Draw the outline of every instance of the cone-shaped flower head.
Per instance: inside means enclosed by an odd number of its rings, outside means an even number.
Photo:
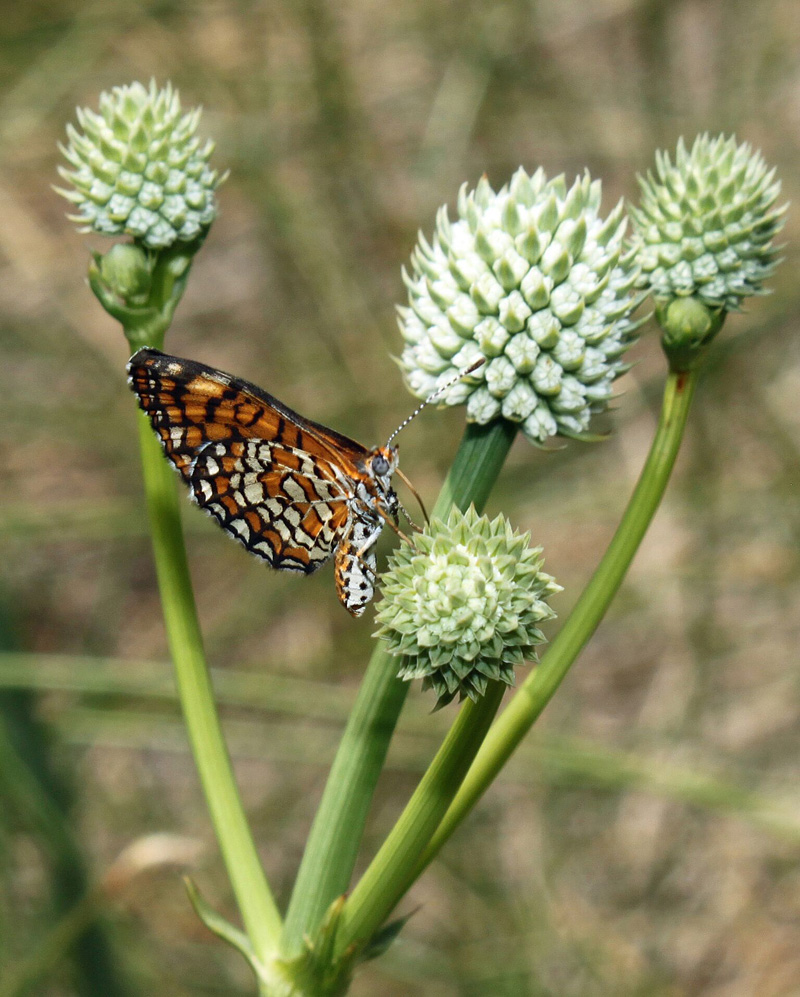
[[[215,189],[223,179],[207,165],[214,143],[202,144],[195,134],[200,115],[200,108],[183,115],[178,94],[169,83],[160,91],[152,80],[148,88],[137,82],[101,93],[99,114],[88,109],[77,109],[77,116],[82,132],[68,124],[68,144],[61,149],[73,169],[59,168],[62,177],[71,185],[69,190],[58,190],[78,208],[72,219],[83,224],[82,231],[92,231],[104,235],[129,235],[149,249],[163,249],[178,241],[193,241],[213,220],[216,214]]]
[[[771,242],[783,223],[784,209],[773,208],[781,187],[774,170],[768,170],[762,156],[746,143],[738,145],[734,137],[700,135],[688,153],[682,139],[678,140],[674,165],[667,152],[656,153],[656,171],[639,180],[642,191],[640,207],[630,209],[642,273],[642,285],[648,287],[659,304],[678,298],[694,297],[710,309],[738,310],[744,297],[762,292],[762,282],[772,274],[776,261]]]
[[[622,248],[626,223],[621,202],[605,220],[598,215],[602,186],[586,174],[567,189],[563,176],[548,181],[541,168],[530,177],[521,167],[506,186],[495,192],[484,177],[471,192],[465,184],[458,195],[458,220],[450,222],[446,208],[440,209],[432,245],[421,235],[412,256],[412,275],[405,274],[410,306],[399,309],[399,326],[406,343],[400,362],[411,393],[425,398],[457,372],[483,356],[487,363],[443,393],[443,404],[467,404],[467,420],[483,424],[500,417],[519,423],[528,439],[538,443],[557,433],[570,436],[585,434],[592,414],[607,407],[614,379],[627,368],[620,358],[634,339],[635,327],[629,317],[637,302],[631,291],[638,274],[632,254]]]
[[[515,533],[502,515],[491,521],[471,508],[464,514],[454,509],[445,523],[435,519],[409,543],[404,543],[391,555],[389,569],[382,577],[383,596],[377,607],[378,635],[387,641],[389,653],[403,658],[399,676],[407,680],[423,678],[423,689],[434,688],[440,707],[456,697],[476,699],[484,694],[488,679],[514,684],[514,667],[535,656],[535,648],[545,640],[538,626],[555,615],[545,600],[561,588],[552,577],[542,571],[541,548],[529,548],[529,535]]]

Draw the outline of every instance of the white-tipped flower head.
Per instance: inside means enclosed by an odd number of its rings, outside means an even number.
[[[471,192],[465,184],[458,195],[458,220],[450,222],[446,208],[440,209],[432,245],[421,235],[412,256],[412,275],[405,274],[410,306],[400,309],[399,326],[406,343],[400,362],[409,388],[417,397],[426,397],[458,371],[483,356],[487,363],[446,391],[441,402],[451,405],[466,403],[468,421],[484,424],[500,417],[519,423],[528,439],[538,443],[555,434],[578,436],[585,434],[592,414],[607,408],[614,379],[627,368],[620,358],[636,337],[630,314],[638,302],[631,292],[638,274],[632,254],[624,250],[625,215],[621,202],[605,220],[598,215],[602,185],[585,174],[568,189],[563,176],[548,181],[541,168],[530,177],[521,167],[506,186],[495,192],[484,177]]]
[[[699,136],[688,153],[682,139],[678,141],[674,165],[667,152],[656,153],[656,171],[638,179],[642,188],[641,206],[630,209],[644,284],[660,304],[676,298],[694,297],[710,309],[739,310],[743,298],[763,292],[762,282],[772,274],[776,260],[770,243],[783,224],[784,209],[773,209],[781,187],[774,170],[768,170],[762,156],[745,143],[738,146],[735,137],[710,137],[706,134]]]
[[[160,90],[152,80],[148,89],[138,81],[100,94],[100,113],[78,108],[77,116],[82,132],[68,124],[68,144],[61,149],[73,169],[59,168],[62,177],[70,184],[70,189],[59,191],[76,206],[78,213],[71,218],[83,225],[82,230],[111,236],[128,235],[149,249],[163,249],[178,241],[193,241],[210,225],[216,214],[215,190],[223,178],[207,165],[214,143],[202,143],[195,135],[200,115],[199,108],[183,115],[178,94],[169,83]]]
[[[436,520],[395,551],[381,583],[383,595],[377,607],[378,635],[387,641],[389,653],[404,659],[398,675],[405,680],[423,678],[423,689],[434,688],[438,707],[451,701],[457,695],[475,700],[484,694],[489,679],[514,685],[514,667],[535,656],[535,648],[545,640],[538,626],[555,615],[545,600],[561,588],[552,577],[542,571],[541,548],[529,548],[529,535],[515,533],[501,514],[491,522],[470,508],[465,515],[454,509],[446,523]]]

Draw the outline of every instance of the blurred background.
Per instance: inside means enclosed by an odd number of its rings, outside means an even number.
[[[240,958],[206,933],[189,906],[179,875],[189,870],[212,905],[236,918],[176,706],[144,516],[132,396],[124,385],[125,341],[84,284],[89,249],[104,242],[76,234],[56,193],[57,144],[77,105],[96,107],[100,90],[137,79],[177,84],[186,107],[205,106],[200,132],[218,142],[213,164],[232,173],[219,193],[221,212],[195,268],[166,347],[255,381],[299,411],[371,445],[380,444],[413,407],[389,355],[401,351],[393,307],[405,298],[400,273],[420,228],[430,235],[436,208],[485,173],[499,187],[519,164],[572,178],[586,167],[604,183],[604,209],[638,194],[635,175],[682,134],[733,132],[762,149],[794,201],[800,185],[800,7],[789,0],[498,0],[275,0],[7,3],[0,28],[0,399],[2,463],[0,478],[0,996],[250,995],[253,981]],[[352,993],[441,997],[461,995],[787,995],[800,993],[800,689],[796,659],[800,626],[800,383],[798,213],[787,216],[785,260],[770,284],[774,292],[728,320],[710,359],[667,499],[611,612],[513,763],[400,909],[419,908],[395,948],[360,973]],[[243,792],[271,881],[285,903],[340,731],[370,650],[371,615],[355,623],[336,602],[330,569],[307,579],[270,573],[186,502],[185,523],[201,618]],[[563,618],[605,548],[640,468],[653,430],[665,368],[650,326],[601,443],[543,453],[518,440],[489,505],[532,534],[565,590],[553,603]],[[413,689],[369,823],[363,857],[372,855],[453,717]],[[402,466],[431,505],[462,433],[463,412],[426,412],[401,437]]]

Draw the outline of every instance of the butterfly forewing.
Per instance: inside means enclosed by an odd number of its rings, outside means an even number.
[[[380,492],[370,471],[370,459],[377,454],[345,436],[300,416],[257,386],[204,365],[146,348],[138,351],[128,363],[129,381],[173,465],[185,480],[195,501],[215,518],[225,531],[276,569],[311,573],[336,553],[336,587],[340,600],[353,615],[361,615],[372,595],[375,566],[373,547],[388,512],[393,514],[396,498],[387,484]]]
[[[166,355],[154,349],[144,348],[131,357],[128,367],[131,385],[161,440],[169,458],[183,474],[198,448],[210,440],[243,439],[259,439],[280,443],[318,458],[350,463],[365,457],[370,451],[351,439],[304,418],[255,385],[196,362]]]

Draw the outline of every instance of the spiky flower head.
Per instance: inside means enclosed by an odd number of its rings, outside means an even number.
[[[148,249],[163,249],[179,241],[193,241],[210,225],[216,214],[215,189],[223,179],[207,165],[214,146],[210,140],[204,144],[195,136],[201,108],[182,114],[179,96],[170,83],[160,90],[152,80],[148,89],[138,81],[100,94],[98,113],[88,109],[76,109],[81,131],[67,124],[68,144],[60,148],[72,168],[59,167],[60,174],[71,186],[58,191],[76,206],[78,213],[71,218],[83,225],[82,231],[112,236],[128,235]]]
[[[522,168],[496,193],[484,177],[471,192],[465,183],[458,194],[458,219],[451,223],[445,206],[439,210],[432,245],[421,235],[412,256],[412,275],[405,274],[410,306],[399,309],[399,326],[406,343],[400,362],[408,388],[419,397],[427,397],[459,371],[483,356],[487,363],[449,388],[440,399],[448,405],[467,404],[467,420],[483,424],[500,417],[519,423],[529,440],[538,443],[555,434],[578,436],[586,434],[592,414],[607,408],[614,379],[626,369],[620,357],[634,340],[635,327],[629,316],[638,302],[631,292],[638,273],[632,254],[623,248],[626,219],[620,202],[605,220],[599,216],[601,185],[586,173],[568,189],[563,176],[548,181],[542,168],[530,176]]]
[[[474,700],[483,695],[490,679],[514,685],[514,667],[535,656],[535,648],[545,640],[538,626],[555,615],[545,600],[562,588],[541,569],[543,562],[541,548],[529,548],[529,534],[515,533],[502,515],[491,521],[471,508],[465,513],[453,510],[445,523],[435,520],[394,552],[382,581],[382,598],[377,607],[378,635],[386,641],[390,653],[403,659],[398,675],[405,680],[423,678],[423,689],[434,688],[438,708],[457,696]]]
[[[769,171],[761,154],[745,143],[738,145],[734,137],[700,135],[688,152],[682,138],[677,143],[674,165],[667,152],[656,152],[656,171],[639,178],[642,194],[640,207],[630,207],[643,283],[661,305],[673,299],[694,297],[709,309],[739,310],[743,298],[763,292],[763,281],[771,275],[777,262],[770,242],[782,226],[784,210],[773,208],[781,187],[773,169]]]

